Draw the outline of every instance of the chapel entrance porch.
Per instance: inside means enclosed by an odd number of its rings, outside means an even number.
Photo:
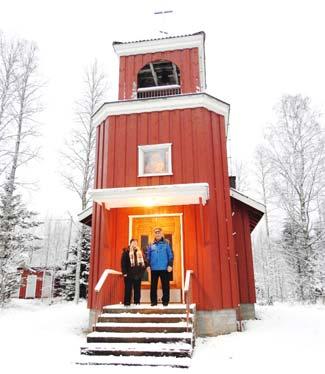
[[[183,300],[183,294],[182,292],[184,280],[183,251],[182,213],[172,213],[170,214],[130,215],[129,218],[129,238],[136,238],[140,247],[145,254],[148,244],[153,243],[153,231],[155,227],[161,227],[165,238],[169,241],[171,247],[174,255],[174,261],[173,270],[170,276],[170,303],[181,303]],[[145,271],[142,283],[141,298],[142,303],[150,303],[150,272]],[[161,285],[159,281],[158,288],[158,301],[161,299],[162,295]]]

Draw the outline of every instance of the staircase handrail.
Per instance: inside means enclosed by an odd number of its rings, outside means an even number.
[[[121,272],[113,269],[108,268],[104,270],[94,289],[95,293],[95,310],[96,312],[95,321],[97,321],[97,318],[100,313],[102,309],[103,303],[103,297],[105,292],[104,292],[106,288],[105,286],[109,284],[105,281],[109,278],[109,275],[116,275],[121,276],[122,274]]]
[[[122,273],[116,270],[112,269],[105,269],[95,287],[95,292],[98,293],[99,293],[103,286],[105,282],[108,277],[109,274],[118,275],[122,275]]]
[[[192,292],[192,277],[194,273],[194,271],[192,270],[187,270],[186,272],[184,288],[184,297],[186,305],[186,316],[187,328],[187,332],[189,329],[189,322],[191,294]]]

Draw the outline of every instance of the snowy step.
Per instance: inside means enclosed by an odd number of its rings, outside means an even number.
[[[93,327],[95,331],[120,332],[187,332],[192,330],[192,324],[189,325],[187,329],[187,322],[165,323],[130,323],[108,322],[99,322]]]
[[[119,322],[123,323],[127,322],[131,323],[136,322],[146,322],[150,323],[151,322],[155,323],[160,322],[170,323],[186,321],[186,314],[174,314],[170,313],[168,314],[162,313],[164,314],[159,314],[151,313],[153,314],[137,313],[106,313],[99,316],[98,321],[101,322]],[[193,318],[193,314],[189,314],[189,320],[191,321]]]
[[[150,304],[131,305],[126,307],[120,304],[115,305],[103,306],[103,314],[110,313],[116,314],[123,313],[130,313],[153,314],[186,314],[186,305],[182,304],[170,304],[166,307],[160,304],[156,306],[150,306]],[[193,313],[195,312],[195,304],[190,305],[190,312]]]
[[[162,366],[177,367],[189,367],[195,341],[193,326],[195,318],[195,305],[191,306],[188,325],[186,315],[186,306],[182,304],[171,304],[165,308],[161,305],[152,307],[148,304],[136,305],[125,307],[120,304],[103,307],[103,311],[93,329],[94,331],[87,336],[87,344],[81,348],[81,358],[79,364],[100,365]]]
[[[97,355],[95,356],[103,355],[126,356],[158,356],[187,357],[191,357],[192,353],[192,347],[190,344],[182,343],[171,343],[167,344],[161,343],[88,343],[87,345],[81,348],[81,354],[86,355]]]
[[[191,363],[191,358],[185,357],[184,358],[170,357],[133,356],[99,356],[81,355],[80,360],[75,364],[84,365],[112,365],[135,366],[149,366],[154,367],[161,366],[165,367],[184,368],[189,368]]]
[[[87,343],[96,342],[114,342],[118,343],[121,342],[148,343],[152,343],[159,342],[163,343],[178,342],[184,342],[192,345],[193,339],[193,335],[191,332],[173,333],[154,333],[146,332],[148,333],[138,332],[129,333],[121,332],[96,332],[96,331],[87,335]]]

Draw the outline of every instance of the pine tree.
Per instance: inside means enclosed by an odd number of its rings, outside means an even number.
[[[90,239],[91,235],[90,228],[88,227],[83,227],[82,233],[81,248],[82,248],[81,252],[81,256],[80,279],[80,297],[85,298],[87,298],[88,290],[88,281],[90,262]]]
[[[321,219],[317,224],[315,230],[315,236],[320,239],[316,241],[315,246],[316,257],[315,278],[315,296],[318,297],[325,294],[325,232],[324,223]]]
[[[19,287],[19,274],[16,269],[27,261],[30,251],[34,251],[40,248],[39,243],[40,238],[34,234],[32,229],[41,224],[36,218],[36,212],[28,211],[21,201],[21,196],[18,194],[8,194],[6,187],[9,185],[5,184],[5,188],[0,195],[0,301],[2,306],[10,299],[10,295]]]

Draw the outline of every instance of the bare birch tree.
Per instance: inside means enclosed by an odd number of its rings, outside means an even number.
[[[272,263],[272,250],[269,219],[268,212],[268,189],[269,183],[268,179],[270,176],[270,163],[266,156],[265,148],[261,145],[256,149],[255,156],[255,175],[256,175],[262,201],[265,206],[264,220],[265,224],[265,239],[261,237],[263,233],[260,233],[259,246],[260,261],[259,266],[261,267],[262,279],[261,283],[264,290],[263,294],[268,304],[272,302],[273,295],[271,275],[272,271],[271,269]]]
[[[264,228],[260,229],[259,237],[257,242],[257,249],[254,253],[256,261],[255,262],[261,274],[260,288],[263,288],[263,296],[268,304],[272,303],[274,299],[283,301],[285,296],[284,291],[285,287],[283,274],[285,266],[282,256],[279,253],[279,247],[275,237],[272,233],[270,212],[273,205],[272,192],[271,188],[273,175],[272,176],[272,167],[265,144],[260,144],[255,151],[255,175],[261,200],[265,206],[264,221]]]
[[[245,164],[241,161],[236,160],[234,163],[233,172],[236,177],[236,189],[244,193],[248,191],[250,187],[249,180],[249,170],[246,164]]]
[[[325,144],[319,121],[319,114],[311,108],[309,97],[295,96],[283,96],[277,107],[277,122],[269,128],[266,138],[268,143],[267,148],[267,156],[271,163],[272,169],[272,186],[281,207],[285,213],[286,219],[283,234],[282,246],[284,255],[293,275],[292,279],[295,295],[300,300],[313,300],[316,282],[315,278],[316,258],[315,246],[319,239],[314,226],[314,215],[316,208],[316,201],[324,187]]]
[[[66,149],[63,156],[67,164],[67,169],[62,173],[67,187],[72,191],[76,193],[80,200],[80,206],[81,210],[85,209],[90,201],[88,192],[93,185],[94,176],[96,129],[93,123],[92,117],[96,110],[102,102],[107,88],[106,77],[100,70],[96,60],[86,71],[84,77],[84,88],[80,99],[77,103],[76,116],[76,121],[77,125],[73,130],[70,138],[66,145]],[[77,254],[75,291],[75,301],[78,302],[80,290],[80,271],[83,252],[83,248],[89,247],[86,243],[89,239],[89,233],[86,227],[82,224],[80,235]]]
[[[96,129],[93,123],[92,117],[96,110],[102,102],[107,88],[105,75],[99,69],[97,60],[85,71],[84,82],[84,89],[80,99],[77,103],[76,114],[76,121],[77,125],[73,130],[70,138],[66,145],[66,149],[63,155],[66,161],[68,166],[67,170],[62,173],[67,186],[70,190],[76,193],[80,199],[82,211],[86,208],[89,201],[88,191],[93,186],[95,155]]]
[[[27,163],[33,159],[38,155],[38,148],[33,147],[32,142],[28,140],[39,135],[35,119],[36,115],[42,110],[40,103],[40,91],[42,87],[38,74],[38,49],[34,43],[24,41],[19,44],[18,56],[19,60],[14,74],[15,76],[14,85],[15,93],[14,100],[11,106],[11,121],[10,125],[12,137],[14,140],[14,144],[10,153],[10,165],[5,188],[9,196],[13,194],[14,189],[17,182],[17,168]]]
[[[37,48],[35,44],[20,40],[5,41],[2,38],[2,52],[6,59],[1,60],[1,71],[7,71],[6,85],[6,98],[2,98],[3,109],[2,118],[5,133],[8,163],[5,169],[6,175],[3,188],[0,193],[0,294],[2,306],[9,297],[12,291],[17,284],[17,267],[27,260],[27,251],[37,249],[38,245],[33,243],[39,239],[31,230],[41,223],[35,220],[35,213],[27,210],[21,200],[21,196],[15,192],[17,187],[17,171],[19,167],[34,158],[36,154],[29,139],[37,135],[34,125],[35,116],[40,111],[39,100],[39,92],[40,86],[38,76],[38,65]],[[11,64],[12,68],[8,68]]]
[[[0,32],[0,178],[8,165],[8,141],[10,137],[9,126],[12,120],[10,112],[15,96],[16,72],[18,67],[19,57],[20,42],[15,40],[8,40],[2,32]]]

